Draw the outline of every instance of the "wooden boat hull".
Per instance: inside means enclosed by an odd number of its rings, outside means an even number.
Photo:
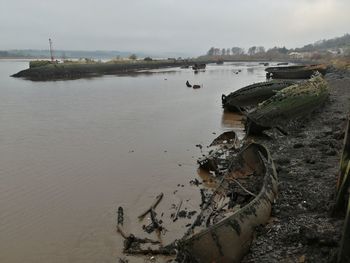
[[[210,263],[214,262],[219,263],[239,262],[248,250],[250,246],[254,229],[256,226],[267,223],[270,216],[272,204],[277,194],[277,177],[274,164],[269,152],[264,146],[254,143],[252,143],[245,148],[242,153],[248,152],[257,154],[256,158],[259,158],[262,165],[259,169],[263,169],[264,173],[263,183],[260,191],[256,197],[249,203],[228,217],[216,224],[180,242],[181,244],[182,252],[190,256],[191,262]]]
[[[325,65],[321,64],[319,65],[295,66],[279,67],[270,67],[265,69],[266,72],[275,79],[307,79],[317,72],[321,73],[322,75],[326,75],[327,68]]]
[[[291,86],[282,90],[272,97],[259,105],[254,111],[247,114],[245,126],[247,134],[259,134],[263,131],[270,128],[283,126],[283,123],[293,118],[296,118],[310,113],[323,104],[327,99],[329,94],[328,91],[328,84],[320,75],[305,82]]]
[[[244,111],[244,107],[254,106],[263,101],[273,96],[276,92],[280,90],[296,83],[295,81],[289,81],[286,80],[282,81],[271,81],[256,83],[242,88],[234,92],[233,92],[226,96],[222,94],[222,104],[224,109],[233,112],[237,112]]]
[[[192,66],[192,69],[195,70],[205,69],[206,68],[206,64],[202,63],[204,64],[196,64]]]
[[[209,172],[211,171],[217,173],[215,174],[219,176],[221,168],[226,167],[228,162],[227,157],[228,154],[235,154],[239,145],[239,139],[234,131],[228,131],[223,133],[213,140],[209,147],[212,149],[209,154],[201,158],[197,161],[200,168],[205,170]]]

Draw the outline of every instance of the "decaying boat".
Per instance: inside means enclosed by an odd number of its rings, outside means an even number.
[[[235,155],[238,151],[239,146],[240,142],[235,132],[233,131],[227,131],[222,134],[213,140],[213,142],[208,146],[210,147],[209,154],[198,160],[199,167],[209,172],[213,172],[217,176],[221,175],[228,165],[229,160],[229,156]]]
[[[222,104],[224,109],[230,111],[235,112],[239,112],[244,111],[246,107],[256,106],[259,103],[271,97],[276,94],[276,92],[282,89],[292,85],[296,83],[295,81],[287,80],[272,80],[274,81],[261,82],[249,85],[231,93],[228,95],[222,95]]]
[[[178,256],[179,262],[192,262],[209,263],[216,262],[218,263],[239,262],[243,256],[248,250],[252,240],[253,231],[256,226],[266,223],[270,216],[272,204],[276,197],[277,193],[277,176],[273,161],[267,149],[260,144],[252,143],[242,149],[238,155],[231,160],[231,164],[228,168],[227,173],[219,179],[219,185],[204,204],[201,212],[178,245],[179,252]]]
[[[273,96],[260,104],[252,111],[247,114],[245,126],[247,134],[259,134],[263,131],[270,128],[281,128],[285,122],[293,118],[306,115],[310,113],[324,103],[328,97],[328,84],[320,74],[318,74],[309,80],[290,86],[279,91]]]
[[[192,67],[193,70],[197,70],[204,69],[206,68],[206,64],[204,63],[195,63]]]
[[[314,73],[318,72],[322,74],[323,75],[325,75],[327,70],[327,66],[324,64],[316,64],[312,65],[299,65],[295,66],[273,67],[269,67],[264,70],[267,72],[267,77],[271,77],[275,79],[307,79],[311,77]]]

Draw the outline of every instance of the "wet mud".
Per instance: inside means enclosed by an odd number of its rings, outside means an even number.
[[[332,217],[331,212],[334,204],[339,163],[349,107],[350,91],[350,73],[332,69],[326,76],[330,89],[330,96],[325,105],[305,118],[290,123],[287,136],[272,131],[268,133],[269,137],[253,137],[254,140],[267,146],[270,151],[275,162],[279,180],[279,191],[277,200],[273,207],[271,221],[265,226],[256,228],[256,235],[249,252],[241,262],[247,263],[258,262],[336,262],[343,224],[343,217]]]

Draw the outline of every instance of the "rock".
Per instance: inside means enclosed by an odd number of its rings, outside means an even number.
[[[326,155],[331,156],[336,156],[337,155],[337,151],[334,150],[330,150],[326,152]]]
[[[305,146],[301,143],[297,143],[293,145],[293,149],[294,148],[296,149],[301,148]]]
[[[307,157],[305,161],[307,162],[305,163],[314,164],[315,164],[315,160],[309,157]]]
[[[276,163],[281,165],[286,164],[290,164],[290,158],[285,157],[281,157],[275,160]]]

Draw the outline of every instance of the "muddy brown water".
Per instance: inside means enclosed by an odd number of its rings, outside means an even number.
[[[137,217],[148,206],[161,191],[165,194],[163,200],[157,208],[158,216],[163,212],[164,225],[168,231],[162,237],[164,244],[182,236],[189,219],[182,219],[170,224],[169,216],[175,211],[171,207],[183,200],[183,207],[190,211],[198,209],[200,195],[197,187],[189,184],[190,179],[198,178],[196,160],[203,154],[195,144],[206,146],[220,133],[233,127],[242,133],[242,127],[237,116],[223,113],[221,106],[221,96],[251,83],[265,80],[264,66],[254,63],[226,63],[222,65],[208,65],[207,70],[196,74],[190,69],[171,69],[154,71],[150,74],[140,74],[129,76],[107,76],[90,79],[44,82],[34,82],[8,77],[12,74],[28,66],[28,61],[12,60],[1,60],[0,66],[0,261],[6,263],[116,262],[121,253],[122,240],[115,231],[117,206],[122,205],[125,210],[125,229],[138,235],[146,236],[140,228],[149,221],[138,222]],[[194,90],[185,86],[186,79],[193,84],[201,84],[202,88]],[[238,69],[243,70],[238,74],[234,74]]]

